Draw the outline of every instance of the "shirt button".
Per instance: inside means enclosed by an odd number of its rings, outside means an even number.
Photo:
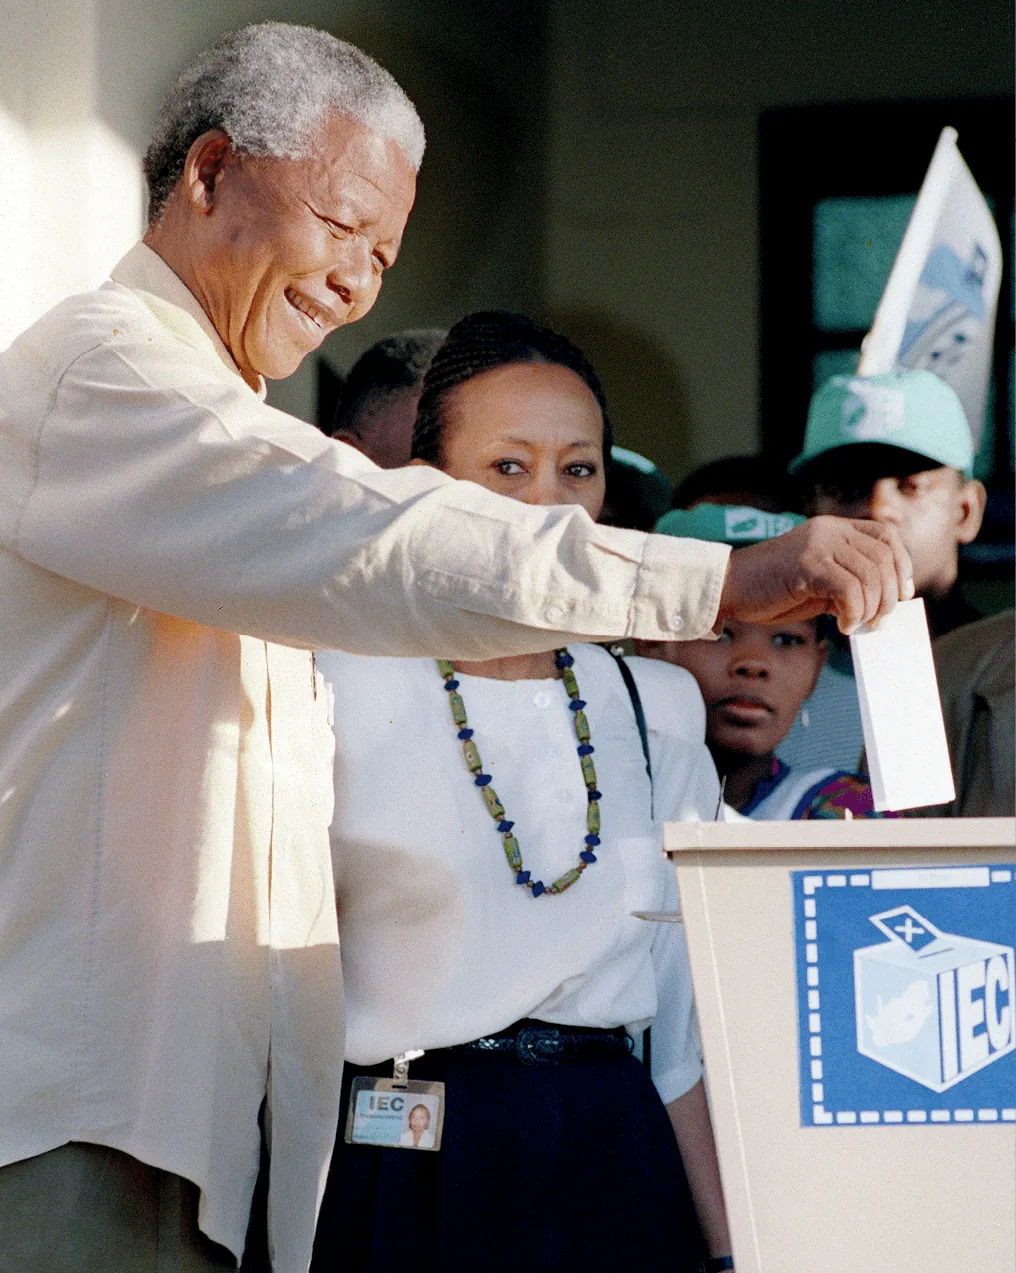
[[[533,700],[536,707],[540,709],[545,709],[550,705],[551,697],[549,693],[543,689],[535,693]]]
[[[678,632],[682,631],[685,625],[684,617],[678,613],[674,613],[668,616],[667,624],[669,629],[674,632]]]
[[[553,624],[558,624],[564,619],[564,612],[562,608],[555,605],[550,605],[545,611],[545,618],[548,623]]]

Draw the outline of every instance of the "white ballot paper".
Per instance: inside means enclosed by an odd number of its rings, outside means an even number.
[[[868,765],[876,811],[896,811],[951,802],[956,797],[923,599],[918,598],[901,604],[873,630],[863,629],[850,637]]]

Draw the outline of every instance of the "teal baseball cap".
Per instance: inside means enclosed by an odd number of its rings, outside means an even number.
[[[702,503],[688,510],[679,509],[671,510],[657,521],[655,529],[657,533],[727,544],[733,547],[745,546],[773,538],[785,533],[807,519],[795,513],[772,513],[745,506],[730,506]]]
[[[971,476],[973,463],[973,444],[965,414],[955,391],[941,379],[925,369],[868,376],[834,376],[813,394],[809,409],[803,451],[789,464],[790,473],[796,473],[816,458],[832,450],[861,443],[885,445],[909,451],[933,461],[937,465],[953,467]]]
[[[608,489],[613,482],[622,481],[650,510],[653,517],[659,517],[670,505],[674,490],[673,483],[650,459],[629,449],[614,445],[611,449],[611,469],[607,475]]]
[[[658,518],[671,507],[674,488],[669,478],[648,458],[625,448],[613,446],[611,450],[611,462],[606,472],[605,507],[600,519],[604,523],[633,529],[650,530]]]

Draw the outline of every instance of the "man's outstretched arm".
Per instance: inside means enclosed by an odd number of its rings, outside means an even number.
[[[783,535],[739,550],[731,556],[717,617],[769,624],[801,620],[825,613],[835,614],[841,631],[847,633],[890,612],[899,600],[908,600],[914,596],[913,569],[909,556],[895,528],[881,523],[822,516],[811,519]]]
[[[297,646],[344,649],[358,653],[486,658],[550,648],[564,640],[637,636],[655,640],[702,638],[724,614],[771,620],[832,610],[847,626],[888,610],[904,592],[910,565],[890,529],[822,517],[774,541],[730,555],[726,547],[594,525],[580,508],[532,508],[427,469],[381,471],[348,448],[262,404],[234,375],[222,378],[180,359],[148,317],[124,313],[120,330],[67,366],[44,419],[25,430],[20,466],[16,426],[9,439],[15,492],[10,548],[55,573],[133,603],[211,626]]]

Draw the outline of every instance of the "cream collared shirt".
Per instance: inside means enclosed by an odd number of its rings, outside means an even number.
[[[529,508],[420,467],[384,473],[353,451],[270,407],[244,382],[194,297],[154,252],[138,244],[99,291],[63,302],[0,354],[0,1163],[20,1160],[74,1140],[106,1144],[199,1184],[201,1229],[240,1256],[258,1162],[257,1110],[267,1092],[273,1161],[269,1224],[276,1271],[305,1271],[335,1128],[342,1049],[340,964],[327,831],[333,801],[327,692],[309,653],[316,646],[373,655],[486,657],[543,648],[573,636],[704,636],[714,622],[726,566],[726,548],[593,526],[581,510]]]

